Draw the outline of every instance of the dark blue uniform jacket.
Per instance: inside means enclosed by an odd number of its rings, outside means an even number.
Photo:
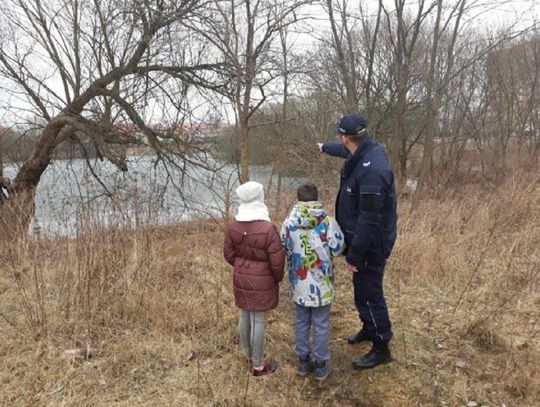
[[[336,219],[344,233],[347,246],[346,253],[346,262],[357,267],[364,266],[368,258],[374,260],[379,259],[383,262],[390,255],[396,239],[397,214],[396,209],[396,196],[394,182],[394,176],[385,151],[371,136],[367,136],[353,155],[338,141],[331,141],[324,144],[322,148],[324,152],[330,155],[345,158],[346,160],[342,169],[340,187],[336,202]]]

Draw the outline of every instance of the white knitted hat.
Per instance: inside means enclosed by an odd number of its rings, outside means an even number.
[[[257,202],[264,203],[264,190],[263,185],[257,182],[249,181],[239,186],[236,190],[236,194],[238,197],[240,204],[245,204],[253,202]]]

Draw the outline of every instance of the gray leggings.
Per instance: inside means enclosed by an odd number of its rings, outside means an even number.
[[[264,345],[265,323],[265,312],[261,311],[261,312],[241,310],[240,311],[238,330],[239,330],[240,342],[244,350],[247,357],[253,361],[253,367],[259,367],[263,365],[264,361]]]

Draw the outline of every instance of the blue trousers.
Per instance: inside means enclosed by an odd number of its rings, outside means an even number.
[[[329,320],[331,305],[320,307],[307,307],[296,304],[296,315],[295,328],[296,342],[295,351],[298,356],[303,357],[311,354],[315,360],[324,361],[329,360],[331,356],[329,348]],[[310,347],[310,333],[312,331],[312,343]]]
[[[363,328],[366,332],[369,338],[374,342],[388,342],[393,336],[387,307],[383,292],[383,282],[385,263],[385,259],[368,258],[362,266],[358,267],[357,272],[353,273],[354,298],[356,307],[360,318],[363,323]]]

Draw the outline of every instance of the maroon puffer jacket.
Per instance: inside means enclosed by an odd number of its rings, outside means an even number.
[[[266,311],[276,307],[279,299],[278,283],[283,280],[285,255],[276,226],[267,221],[259,221],[243,222],[233,221],[229,225],[224,244],[224,256],[228,263],[234,266],[233,278],[235,303],[238,308],[250,311]]]

